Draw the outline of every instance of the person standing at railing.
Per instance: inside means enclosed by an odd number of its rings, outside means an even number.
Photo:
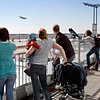
[[[96,61],[95,70],[98,71],[98,69],[100,62],[100,34],[96,34],[95,39],[95,47],[93,48],[96,48]]]
[[[93,64],[91,64],[90,60],[90,56],[95,53],[96,58],[96,62],[94,70],[95,68],[96,72],[98,69],[99,61],[99,57],[100,43],[100,39],[98,35],[98,34],[95,36],[93,36],[91,31],[89,30],[87,30],[85,34],[86,34],[85,37],[86,38],[83,38],[84,41],[88,46],[90,49],[86,56],[87,62],[87,69],[88,71]],[[87,41],[89,44],[86,43]]]
[[[13,60],[13,53],[15,49],[16,51],[16,45],[13,43],[9,42],[9,33],[7,29],[5,28],[0,28],[0,100],[3,100],[4,88],[5,85],[6,87],[6,100],[14,100],[13,95],[13,90],[14,84],[16,80],[16,68],[15,64]]]
[[[56,38],[56,43],[58,43],[61,47],[62,45],[63,50],[64,49],[68,62],[72,62],[74,60],[75,56],[75,52],[71,43],[71,42],[68,37],[64,34],[60,32],[60,26],[58,25],[54,25],[53,27],[53,31],[56,36],[55,40]]]
[[[62,45],[63,50],[64,49],[67,59],[68,62],[72,62],[74,60],[75,56],[75,52],[71,43],[71,42],[68,37],[64,34],[60,32],[60,26],[56,24],[56,25],[53,26],[53,31],[56,36],[55,40],[56,38],[56,43],[58,43],[61,47]],[[56,86],[56,88],[60,88],[58,87],[62,88],[64,87],[60,87],[64,85],[64,82],[63,77],[62,75],[61,82],[61,86],[59,85]],[[55,64],[54,62],[54,68],[59,62],[59,57],[56,62]],[[63,72],[63,74],[64,74],[64,73]]]
[[[46,66],[48,62],[48,55],[50,52],[52,48],[57,49],[60,51],[64,59],[64,62],[67,62],[67,59],[64,51],[63,48],[51,39],[49,39],[47,33],[45,29],[41,28],[39,31],[38,37],[39,35],[39,40],[37,40],[37,42],[40,46],[42,48],[38,49],[37,49],[31,46],[30,49],[28,49],[26,53],[26,57],[27,57],[32,54],[33,51],[34,53],[34,49],[35,51],[36,49],[33,59],[33,61],[31,65],[31,77],[33,89],[34,100],[40,100],[40,90],[39,92],[40,88],[40,84],[41,83],[42,88],[45,96],[46,100],[52,100],[52,98],[48,90],[47,80],[46,73]],[[40,82],[39,84],[39,80]]]
[[[86,46],[84,46],[88,49],[89,47],[89,51],[92,47],[96,46],[95,45],[94,37],[91,31],[90,30],[86,30],[86,31],[83,36],[82,39]]]

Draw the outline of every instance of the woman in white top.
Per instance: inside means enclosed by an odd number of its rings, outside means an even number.
[[[50,52],[52,48],[58,49],[61,53],[64,59],[64,62],[67,62],[67,59],[64,51],[63,48],[51,39],[49,39],[45,29],[44,30],[43,28],[39,30],[39,34],[38,37],[39,35],[39,40],[35,41],[40,45],[41,48],[37,50],[36,49],[35,47],[30,47],[30,48],[26,53],[26,57],[27,57],[33,53],[31,52],[34,52],[35,50],[35,52],[31,66],[31,76],[32,84],[33,88],[34,100],[40,100],[40,90],[39,92],[40,88],[39,80],[40,82],[42,87],[46,100],[52,100],[52,99],[48,90],[48,88],[46,76],[46,66],[48,62],[48,55]]]
[[[92,36],[92,32],[89,30],[87,30],[86,33],[86,37],[84,39],[85,41],[90,42],[90,44],[86,45],[90,47],[90,49],[86,56],[87,58],[87,68],[90,68],[94,62],[91,63],[90,60],[90,56],[95,53],[96,57],[96,62],[95,60],[96,63],[95,70],[98,70],[99,60],[99,52],[100,48],[96,46],[96,40],[95,42],[96,36],[94,37]]]
[[[83,40],[85,44],[85,48],[90,50],[91,48],[95,46],[95,43],[94,38],[91,31],[89,30],[87,30],[84,35],[83,38]]]

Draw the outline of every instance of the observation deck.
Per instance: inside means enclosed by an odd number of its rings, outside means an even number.
[[[20,48],[14,52],[14,54],[13,58],[16,65],[17,77],[16,82],[14,86],[14,100],[33,100],[32,97],[33,99],[32,92],[32,88],[31,81],[30,77],[27,76],[24,72],[24,71],[26,67],[25,50],[24,46]],[[100,100],[100,63],[99,65],[99,69],[98,71],[94,71],[94,74],[90,74],[87,76],[88,82],[86,88],[85,86],[85,90],[86,98],[83,100]],[[86,66],[86,55],[89,50],[89,44],[88,46],[83,42],[76,39],[74,40],[75,39],[71,40],[73,46],[75,50],[75,60],[73,61],[80,63],[84,66]],[[47,79],[48,85],[49,85],[53,84],[53,80],[52,80],[51,76],[53,72],[53,70],[52,61],[50,61],[52,60],[48,61],[47,70]],[[61,96],[61,91],[55,90],[57,91],[52,91],[51,93],[53,100],[59,100],[59,96]],[[68,100],[77,100],[75,99],[71,97],[70,96]],[[4,99],[2,100],[6,100],[5,94],[4,95]],[[49,58],[51,57],[49,54]],[[51,85],[50,88],[52,88]]]

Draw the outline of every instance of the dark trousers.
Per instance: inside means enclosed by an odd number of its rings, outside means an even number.
[[[88,66],[86,67],[90,68],[91,66],[90,59],[90,57],[94,52],[96,56],[96,63],[95,70],[98,70],[99,62],[100,61],[99,56],[99,52],[100,48],[96,47],[93,47],[87,54],[87,64]]]
[[[34,100],[40,100],[40,84],[41,84],[43,91],[43,92],[45,96],[46,100],[52,100],[51,96],[48,90],[47,80],[46,73],[46,66],[42,65],[32,64],[30,70],[31,68],[31,77],[33,89]]]
[[[60,58],[58,58],[55,62],[55,64],[53,64],[54,70],[54,79],[56,79],[56,73],[55,69],[58,64],[60,64]]]

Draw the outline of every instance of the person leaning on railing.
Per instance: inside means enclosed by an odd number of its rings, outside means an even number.
[[[88,69],[92,66],[90,61],[90,57],[94,52],[96,56],[95,66],[94,70],[96,70],[97,72],[100,60],[99,56],[100,44],[100,34],[96,34],[96,36],[92,37],[91,41],[92,40],[93,41],[93,45],[95,45],[91,48],[90,49],[90,50],[87,54],[86,56],[87,60],[87,67]],[[91,34],[92,36],[92,32],[89,30],[86,31],[87,34]],[[91,37],[91,36],[90,35],[90,37]]]
[[[95,70],[98,71],[98,69],[100,61],[100,53],[99,55],[100,47],[100,34],[96,34],[95,38],[94,36],[95,44],[95,45],[92,49],[92,53],[96,52],[95,53],[96,55],[96,59]]]
[[[16,45],[13,43],[9,42],[9,33],[7,29],[5,28],[0,28],[0,100],[3,100],[4,88],[5,85],[6,87],[6,100],[14,100],[13,95],[13,89],[16,78],[16,68],[15,64],[13,60],[13,53],[16,48]]]
[[[49,39],[47,34],[46,30],[42,28],[42,29],[39,30],[39,35],[38,33],[39,39],[38,41],[37,39],[38,46],[39,44],[41,48],[39,49],[37,49],[37,51],[36,48],[31,46],[30,49],[28,49],[26,53],[26,57],[27,57],[32,54],[32,51],[33,53],[35,49],[36,51],[35,52],[33,59],[33,61],[30,68],[31,69],[30,74],[31,72],[31,76],[32,84],[33,88],[34,100],[40,100],[40,84],[41,82],[41,84],[43,91],[43,92],[45,95],[46,100],[52,100],[51,96],[48,90],[47,80],[46,73],[46,66],[48,62],[48,55],[50,52],[52,48],[57,49],[60,51],[64,59],[64,62],[67,62],[67,59],[64,51],[63,48],[51,39]],[[40,83],[39,82],[40,79]]]

